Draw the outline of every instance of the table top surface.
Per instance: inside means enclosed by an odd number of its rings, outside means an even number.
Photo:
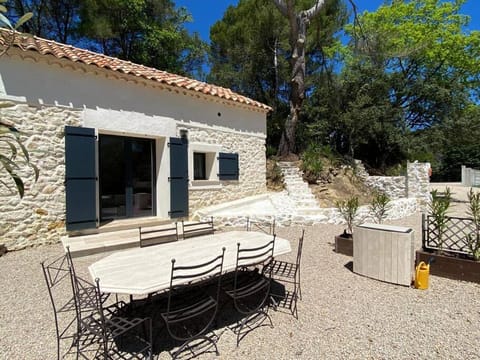
[[[230,231],[197,237],[148,247],[125,250],[114,253],[88,266],[92,280],[99,279],[100,288],[101,292],[137,295],[143,295],[168,289],[170,284],[171,270],[171,260],[176,258],[176,266],[182,266],[195,265],[205,262],[222,253],[222,247],[226,247],[223,266],[223,272],[233,271],[236,265],[237,243],[241,243],[241,248],[257,247],[264,245],[273,239],[273,235],[252,231]],[[290,242],[285,239],[276,237],[275,242],[274,257],[291,252]]]

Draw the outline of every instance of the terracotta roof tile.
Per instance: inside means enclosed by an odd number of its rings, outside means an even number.
[[[268,111],[273,110],[269,106],[241,95],[235,93],[228,89],[218,86],[209,84],[193,79],[137,64],[127,61],[86,50],[49,40],[27,34],[18,33],[15,37],[13,45],[25,51],[35,51],[43,55],[50,55],[60,59],[63,58],[73,62],[77,62],[146,79],[185,89],[194,91],[239,103],[246,104]],[[0,45],[4,45],[9,41],[5,38],[8,36],[7,30],[2,29],[0,32]]]

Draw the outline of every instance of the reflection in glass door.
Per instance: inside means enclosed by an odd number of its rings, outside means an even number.
[[[154,141],[150,139],[114,136],[110,135],[100,135],[99,140],[100,204],[101,220],[109,220],[123,218],[151,216],[155,215],[154,190]]]

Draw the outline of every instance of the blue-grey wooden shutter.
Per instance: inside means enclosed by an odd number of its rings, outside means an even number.
[[[170,183],[170,211],[169,213],[171,218],[185,217],[188,216],[188,140],[184,138],[170,138],[169,146],[170,148],[170,175],[169,179]]]
[[[68,231],[94,228],[97,226],[96,191],[96,177],[95,130],[91,128],[86,128],[65,126],[65,172],[66,176],[65,180],[66,194],[66,228]]]
[[[219,162],[219,173],[218,175],[220,180],[239,180],[239,158],[237,153],[220,153],[218,158]]]

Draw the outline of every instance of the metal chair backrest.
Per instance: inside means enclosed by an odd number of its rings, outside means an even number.
[[[303,244],[305,231],[306,230],[302,229],[302,233],[300,238],[299,239],[298,247],[297,252],[296,262],[297,268],[300,267],[301,260],[302,254]]]
[[[252,220],[248,217],[247,216],[246,229],[248,231],[260,231],[271,235],[275,234],[275,219],[272,220],[272,222],[266,221],[262,221]]]
[[[70,330],[76,324],[77,314],[76,304],[74,300],[74,290],[71,281],[71,270],[69,252],[51,261],[44,260],[41,264],[51,303],[53,309],[57,342],[57,359],[60,359],[60,343],[62,340],[74,338]],[[59,317],[62,312],[69,317],[60,326]],[[68,294],[65,299],[65,288],[68,288]]]
[[[273,260],[275,241],[276,236],[274,234],[272,240],[261,246],[249,248],[241,248],[241,244],[237,242],[237,256],[232,295],[233,294],[234,305],[238,311],[244,314],[251,314],[260,310],[264,305],[269,297],[272,277],[272,271],[269,265]],[[246,308],[242,304],[246,297],[255,298],[255,306]],[[246,285],[242,277],[247,276],[254,275],[252,279],[247,279]],[[260,286],[257,285],[261,282]],[[261,269],[258,268],[260,265]]]
[[[184,239],[199,236],[206,235],[214,233],[214,225],[213,216],[209,221],[199,222],[185,223],[182,219],[182,235]]]
[[[168,296],[166,318],[171,320],[167,322],[167,329],[172,337],[178,340],[186,340],[191,339],[202,334],[208,329],[215,319],[218,309],[218,305],[220,293],[225,247],[224,247],[221,254],[204,263],[192,265],[176,265],[176,260],[172,259],[170,290]],[[216,285],[216,293],[214,301],[210,301],[208,306],[192,306],[192,304],[200,299],[186,299],[178,294],[179,292],[192,290],[195,287],[200,287],[213,278]],[[181,323],[187,326],[192,323],[193,319],[197,319],[202,315],[202,326],[197,326],[192,330],[188,332],[188,336],[178,334],[169,327],[172,323],[176,324]],[[177,316],[173,318],[170,317],[172,310]]]
[[[182,265],[180,266],[176,265],[176,259],[171,260],[172,265],[171,270],[170,288],[167,309],[171,308],[170,304],[171,300],[175,294],[177,292],[193,285],[201,283],[212,278],[218,278],[217,280],[220,285],[221,281],[221,277],[223,269],[223,263],[225,251],[225,246],[222,249],[222,254],[206,262],[192,265]],[[218,288],[217,294],[219,294],[219,290]]]
[[[178,231],[178,225],[176,221],[174,226],[162,227],[139,227],[139,233],[140,247],[143,247],[155,245],[168,242],[177,241],[179,240]]]
[[[272,240],[265,244],[261,246],[249,248],[241,248],[241,244],[237,242],[237,248],[236,271],[246,267],[255,267],[259,265],[267,265],[273,260],[274,248],[275,241],[276,235],[273,235]]]

